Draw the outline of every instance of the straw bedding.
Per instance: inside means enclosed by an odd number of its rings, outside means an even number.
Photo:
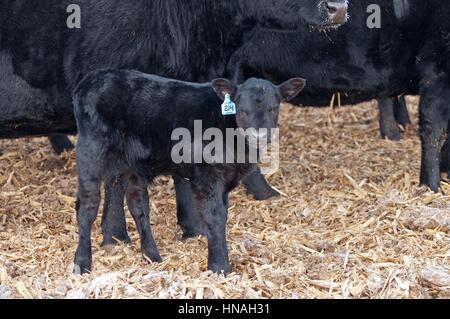
[[[225,277],[206,272],[207,260],[206,240],[202,237],[180,242],[181,233],[176,224],[173,184],[170,178],[161,178],[150,188],[153,229],[164,263],[151,265],[140,256],[136,228],[128,216],[128,226],[134,244],[106,249],[99,247],[101,240],[98,219],[93,232],[94,268],[92,274],[81,277],[70,274],[77,241],[77,230],[75,214],[76,171],[73,151],[60,157],[53,154],[44,138],[0,141],[3,154],[0,158],[0,298],[292,298],[450,298],[450,186],[443,182],[443,194],[431,193],[418,185],[420,146],[415,127],[405,130],[401,143],[379,140],[376,106],[373,102],[356,106],[328,109],[284,107],[281,123],[281,170],[268,179],[284,196],[266,203],[250,200],[242,187],[232,194],[228,226],[228,242],[234,273]],[[410,98],[410,106],[417,121],[417,98]]]

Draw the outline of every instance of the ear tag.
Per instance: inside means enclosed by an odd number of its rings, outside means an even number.
[[[225,97],[225,99],[222,105],[222,114],[225,116],[231,115],[235,115],[237,114],[236,105],[232,100],[230,94],[226,94]]]

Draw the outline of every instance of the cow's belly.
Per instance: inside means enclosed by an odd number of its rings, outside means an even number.
[[[12,138],[28,136],[45,135],[56,133],[68,133],[76,131],[76,126],[73,118],[71,105],[65,107],[53,102],[58,101],[58,98],[52,99],[45,91],[31,87],[27,82],[14,73],[11,56],[5,52],[0,52],[0,138]]]

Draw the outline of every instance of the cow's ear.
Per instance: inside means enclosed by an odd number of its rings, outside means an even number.
[[[236,94],[237,90],[237,86],[232,82],[226,79],[216,79],[212,81],[212,87],[213,87],[215,91],[221,99],[225,99],[225,97],[228,93],[232,98]]]
[[[302,78],[293,78],[285,82],[278,87],[283,98],[287,101],[289,101],[293,99],[304,89],[306,84],[306,80]]]

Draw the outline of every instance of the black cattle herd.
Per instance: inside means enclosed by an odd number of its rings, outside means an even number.
[[[116,240],[129,241],[125,223],[124,204],[125,199],[139,231],[143,255],[156,262],[160,257],[150,229],[147,187],[153,177],[163,174],[172,176],[175,184],[178,222],[186,237],[206,235],[208,239],[208,269],[218,272],[230,270],[226,242],[226,216],[229,192],[242,180],[248,191],[257,199],[266,199],[277,195],[254,164],[174,164],[170,156],[170,132],[181,125],[190,129],[196,120],[202,120],[208,128],[275,128],[278,122],[279,105],[285,99],[298,106],[327,106],[337,93],[342,104],[355,104],[375,99],[379,102],[381,136],[396,140],[401,137],[397,126],[411,124],[403,96],[420,95],[420,134],[422,145],[421,183],[439,192],[441,173],[450,171],[447,135],[450,117],[450,4],[439,0],[190,0],[134,0],[123,2],[112,0],[72,0],[50,1],[16,0],[0,2],[0,138],[18,138],[28,136],[48,136],[57,154],[73,147],[65,134],[79,134],[76,150],[78,171],[77,216],[79,227],[79,244],[75,260],[75,271],[82,274],[91,270],[91,227],[99,208],[101,180],[105,188],[105,207],[102,219],[103,244],[115,244]],[[80,23],[76,28],[68,25],[69,6],[74,6]],[[231,114],[220,113],[220,105],[232,102],[236,110]]]

